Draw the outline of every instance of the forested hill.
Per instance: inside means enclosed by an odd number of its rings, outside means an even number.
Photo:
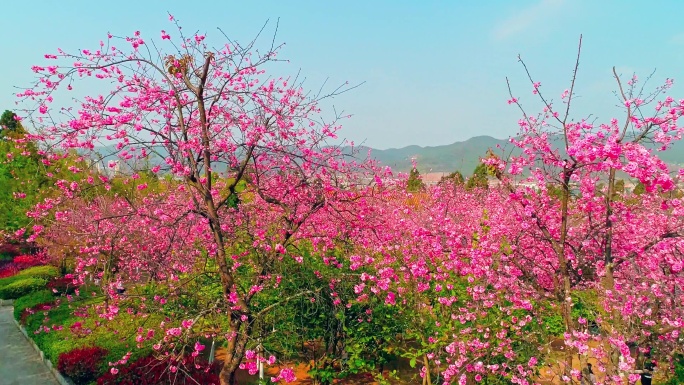
[[[422,147],[414,145],[397,149],[393,148],[384,150],[371,149],[371,156],[396,171],[409,171],[412,167],[412,159],[414,158],[421,172],[450,172],[456,170],[470,174],[479,162],[480,157],[484,156],[489,148],[496,150],[496,146],[500,145],[505,148],[510,147],[508,141],[487,136],[477,136],[467,140],[446,145]],[[365,153],[368,148],[363,148],[360,153]]]
[[[416,161],[420,173],[435,172],[452,172],[457,170],[466,175],[470,175],[478,164],[481,157],[484,157],[490,148],[498,155],[505,158],[511,155],[519,155],[520,151],[512,145],[505,139],[499,139],[488,136],[476,136],[467,140],[446,145],[424,147],[413,145],[397,149],[393,148],[381,150],[363,146],[356,148],[356,157],[364,157],[370,149],[372,158],[376,159],[383,165],[389,166],[396,172],[408,172],[412,167],[412,158]],[[672,165],[684,165],[684,142],[679,141],[665,152],[658,153],[662,160]],[[96,149],[107,161],[117,159],[116,150],[113,146],[106,146]],[[158,156],[150,159],[150,164],[157,164],[162,162],[162,158]],[[562,139],[558,138],[554,141],[557,147],[562,147]],[[221,172],[225,168],[219,165],[216,170]],[[164,149],[159,149],[161,154],[164,155]]]
[[[393,148],[384,150],[371,149],[371,156],[383,164],[391,167],[396,171],[409,171],[412,167],[412,158],[416,161],[418,168],[421,172],[451,172],[456,170],[460,171],[465,175],[469,175],[477,165],[480,158],[485,156],[490,147],[498,155],[519,155],[520,151],[509,143],[507,139],[497,139],[490,136],[476,136],[464,141],[445,145],[424,147],[413,145],[397,149]],[[664,152],[659,153],[660,158],[671,165],[684,165],[684,144],[680,141]],[[361,148],[361,153],[365,153],[369,148]],[[562,142],[557,140],[559,148]],[[496,147],[501,145],[501,149]]]

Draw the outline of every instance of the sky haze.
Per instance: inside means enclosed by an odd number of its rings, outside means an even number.
[[[12,2],[0,27],[4,40],[5,57],[0,67],[5,75],[0,82],[0,109],[14,109],[13,86],[26,86],[33,80],[32,65],[44,63],[43,54],[62,49],[94,48],[108,33],[125,36],[139,29],[147,38],[159,39],[160,29],[172,30],[166,12],[173,14],[186,30],[207,32],[210,38],[219,39],[218,27],[241,42],[253,37],[268,19],[267,32],[272,32],[279,17],[278,41],[287,43],[279,55],[291,61],[272,68],[271,75],[290,74],[300,70],[307,78],[307,87],[317,89],[327,78],[330,85],[365,82],[362,86],[333,100],[336,108],[354,115],[344,123],[343,137],[376,148],[446,144],[483,134],[503,139],[516,133],[519,112],[507,104],[506,76],[531,113],[540,110],[516,55],[521,54],[546,95],[556,99],[569,85],[580,33],[584,38],[579,78],[576,117],[592,114],[603,121],[622,116],[612,92],[616,89],[611,70],[614,65],[626,77],[635,71],[643,79],[656,68],[652,89],[669,77],[676,79],[672,95],[677,99],[684,97],[676,80],[683,81],[684,31],[681,21],[684,2],[674,1],[633,2],[576,0],[472,1],[265,1],[208,1],[200,2],[123,0],[112,2],[34,0],[29,2]]]

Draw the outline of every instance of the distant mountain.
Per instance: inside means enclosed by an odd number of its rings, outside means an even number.
[[[512,145],[506,140],[494,138],[490,136],[476,136],[465,141],[457,142],[447,145],[422,147],[414,145],[397,149],[393,148],[381,150],[365,147],[360,148],[361,154],[365,154],[370,149],[371,157],[399,172],[408,172],[412,167],[412,158],[416,161],[420,173],[435,172],[452,172],[457,170],[467,176],[471,174],[479,162],[480,158],[484,157],[490,148],[498,155],[510,156],[521,154],[520,150]],[[679,166],[684,166],[684,141],[678,141],[667,151],[658,153],[659,157],[668,164]],[[551,143],[557,148],[563,148],[560,136]],[[656,148],[660,146],[650,145],[647,147]]]
[[[489,147],[499,155],[498,145],[505,149],[512,148],[507,140],[498,139],[488,136],[477,136],[462,142],[457,142],[447,145],[422,147],[414,145],[397,149],[393,148],[384,150],[371,149],[371,157],[380,161],[383,165],[390,166],[393,170],[402,172],[411,171],[413,158],[416,162],[420,172],[451,172],[457,170],[461,171],[464,175],[470,175],[478,164],[481,157],[485,156]],[[366,153],[369,148],[360,148],[362,154]]]
[[[502,155],[506,158],[511,155],[519,155],[521,151],[506,140],[494,138],[490,136],[477,136],[464,141],[445,145],[424,147],[413,145],[397,149],[395,148],[380,150],[362,146],[354,149],[359,152],[354,156],[361,159],[371,150],[371,157],[379,161],[382,165],[389,166],[396,172],[409,172],[412,167],[412,158],[416,161],[420,173],[449,173],[457,170],[466,176],[471,175],[481,158],[485,156],[490,147],[497,155]],[[658,154],[662,160],[671,165],[684,166],[684,141],[678,141],[669,150]],[[108,161],[117,159],[115,146],[104,146],[96,149],[104,158],[103,165]],[[559,137],[552,141],[552,145],[557,148],[563,148],[563,143]],[[151,165],[162,163],[162,159],[158,156],[150,160]],[[222,171],[223,167],[219,166],[217,170]],[[344,152],[349,154],[349,147]],[[651,144],[650,148],[658,148]]]

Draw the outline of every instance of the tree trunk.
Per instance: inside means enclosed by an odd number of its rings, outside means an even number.
[[[574,327],[572,317],[572,304],[569,262],[565,253],[565,244],[568,232],[568,209],[570,198],[570,188],[569,184],[574,169],[570,169],[566,168],[564,172],[563,184],[562,188],[563,194],[561,200],[561,220],[560,237],[556,252],[559,258],[559,263],[560,273],[562,280],[562,312],[566,333],[572,335]],[[564,374],[571,378],[572,362],[572,351],[567,348],[565,356],[565,363]]]
[[[428,360],[427,356],[424,356],[424,363],[426,371],[423,383],[429,385],[431,385],[432,384],[430,372],[429,360]]]
[[[604,253],[605,275],[602,284],[605,291],[614,292],[615,287],[614,276],[614,260],[612,250],[613,230],[612,213],[613,215],[612,204],[614,199],[616,172],[612,167],[609,172],[608,189],[607,187],[605,203],[606,207],[605,228],[605,248]],[[620,353],[618,349],[609,344],[609,359],[606,366],[606,372],[608,376],[619,375],[619,369],[618,369]],[[620,329],[621,321],[621,316],[619,310],[614,308],[611,313],[612,318],[608,332],[611,334]]]
[[[231,323],[230,332],[232,336],[228,342],[227,353],[225,357],[223,366],[219,376],[221,385],[237,385],[237,379],[236,374],[245,352],[246,347],[251,330],[250,321],[244,322],[238,318],[234,318]]]
[[[588,359],[585,355],[579,354],[578,353],[580,375],[581,377],[580,384],[583,384],[588,383],[588,377],[586,380],[584,377],[586,372],[585,369],[586,368],[588,363]]]

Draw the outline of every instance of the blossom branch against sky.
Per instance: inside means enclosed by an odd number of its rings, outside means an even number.
[[[14,108],[14,87],[30,83],[34,77],[29,68],[42,58],[42,53],[90,47],[93,40],[106,39],[107,31],[119,36],[129,35],[139,28],[145,36],[158,36],[160,30],[168,29],[167,11],[177,17],[189,32],[201,31],[217,37],[216,27],[220,27],[233,39],[245,41],[254,36],[266,21],[271,20],[262,37],[267,45],[279,17],[278,41],[287,43],[279,56],[291,62],[279,64],[279,74],[307,74],[307,88],[315,89],[328,79],[328,85],[366,82],[363,86],[332,101],[337,109],[355,115],[345,125],[345,138],[377,148],[446,144],[480,135],[504,138],[516,134],[518,117],[512,109],[502,108],[508,98],[505,77],[511,78],[513,90],[528,89],[516,57],[521,54],[549,94],[560,95],[571,76],[577,42],[580,34],[584,35],[584,49],[577,87],[577,114],[593,113],[603,121],[621,115],[616,108],[615,85],[611,70],[613,66],[633,70],[643,77],[657,69],[652,83],[661,84],[667,76],[675,79],[674,94],[679,94],[679,65],[684,59],[684,29],[678,19],[684,9],[684,3],[677,1],[644,2],[543,0],[468,2],[450,2],[431,0],[417,2],[373,1],[317,2],[313,1],[285,2],[266,0],[255,2],[227,2],[215,0],[203,2],[200,9],[189,9],[186,1],[154,2],[122,0],[113,5],[99,2],[71,1],[67,5],[48,0],[14,3],[0,27],[6,59],[0,62],[0,107]]]

